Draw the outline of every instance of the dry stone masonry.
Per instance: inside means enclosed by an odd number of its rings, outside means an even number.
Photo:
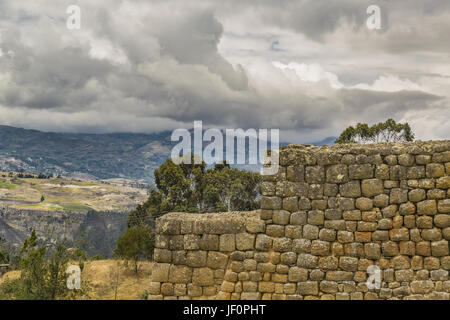
[[[279,172],[272,176],[264,176],[262,186],[261,211],[247,212],[202,214],[168,213],[156,221],[156,247],[154,256],[155,264],[149,291],[151,299],[334,299],[338,300],[385,299],[450,299],[450,283],[448,275],[450,268],[449,242],[450,236],[450,141],[437,141],[402,143],[354,144],[317,147],[313,146],[293,145],[281,148]],[[369,266],[377,266],[381,272],[381,288],[371,288],[367,286],[368,271]]]

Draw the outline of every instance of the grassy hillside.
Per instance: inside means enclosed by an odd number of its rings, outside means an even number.
[[[78,212],[86,213],[90,210],[103,211],[126,212],[133,208],[138,204],[143,202],[147,197],[147,190],[140,188],[129,186],[106,181],[95,181],[75,179],[61,178],[38,179],[36,176],[28,178],[19,178],[17,173],[11,174],[7,172],[0,172],[0,205],[21,209]]]
[[[134,300],[141,299],[142,294],[147,290],[151,279],[152,262],[142,262],[142,266],[137,277],[132,269],[125,266],[123,261],[111,260],[87,261],[82,273],[82,285],[88,288],[86,297],[82,299],[105,300]],[[0,285],[7,278],[14,279],[20,276],[20,271],[13,270],[6,273],[0,278]]]
[[[100,178],[111,178],[120,177],[134,179],[142,179],[148,182],[152,182],[153,172],[170,154],[170,132],[150,134],[137,134],[129,133],[107,134],[51,133],[0,125],[0,167],[4,170],[17,170],[21,168],[27,171],[37,173],[53,173],[67,175],[82,175]]]

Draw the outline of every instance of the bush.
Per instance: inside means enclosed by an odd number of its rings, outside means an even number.
[[[154,245],[149,228],[145,226],[138,226],[136,227],[132,227],[127,229],[125,233],[121,236],[117,242],[117,246],[114,252],[115,256],[131,261],[133,265],[136,276],[138,273],[139,265],[139,261],[146,260],[150,259],[153,253]]]

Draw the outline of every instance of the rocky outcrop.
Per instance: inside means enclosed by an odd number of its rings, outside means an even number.
[[[112,252],[115,247],[116,241],[121,234],[126,230],[126,224],[127,214],[115,212],[99,212],[91,211],[87,213],[37,210],[24,210],[7,207],[0,208],[0,237],[6,240],[10,244],[16,247],[20,247],[24,239],[29,236],[32,230],[36,230],[38,237],[48,239],[65,241],[70,244],[77,239],[82,239],[89,242],[89,246],[85,248],[91,255],[96,254],[101,254],[106,257],[111,256]]]

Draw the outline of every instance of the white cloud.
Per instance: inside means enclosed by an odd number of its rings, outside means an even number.
[[[332,88],[338,89],[344,86],[339,82],[338,77],[334,74],[326,71],[318,64],[300,64],[295,62],[291,62],[287,64],[282,63],[277,61],[273,61],[272,64],[276,67],[283,71],[284,75],[293,83],[296,83],[300,81],[305,82],[312,82],[316,83],[320,81],[324,80],[328,82]]]
[[[38,3],[7,0],[0,2],[0,53],[0,123],[48,130],[101,132],[124,131],[152,131],[192,125],[194,120],[202,120],[205,126],[237,128],[279,128],[301,142],[314,141],[336,134],[354,121],[371,123],[393,117],[397,120],[420,121],[415,116],[419,110],[422,118],[432,118],[435,127],[448,125],[449,67],[447,45],[437,41],[441,35],[445,40],[446,10],[438,12],[425,3],[414,1],[417,9],[407,6],[409,16],[400,20],[403,11],[394,6],[389,14],[390,27],[381,33],[369,33],[363,28],[366,16],[364,3],[345,0],[328,5],[316,0],[292,1],[198,1],[188,3],[180,0],[128,1],[78,1],[82,11],[82,30],[72,31],[66,29],[66,5],[52,0],[43,0]],[[447,130],[428,131],[420,129],[419,138],[448,137]],[[434,27],[440,32],[426,41],[426,50],[419,50],[420,41],[424,40]],[[423,16],[425,21],[418,32],[414,20]],[[409,38],[418,35],[412,41],[399,37],[404,29]]]
[[[385,92],[393,92],[405,90],[408,91],[427,91],[426,89],[408,79],[401,79],[397,76],[393,75],[384,75],[386,76],[381,76],[377,79],[371,84],[361,83],[353,86],[350,88],[369,90]]]

